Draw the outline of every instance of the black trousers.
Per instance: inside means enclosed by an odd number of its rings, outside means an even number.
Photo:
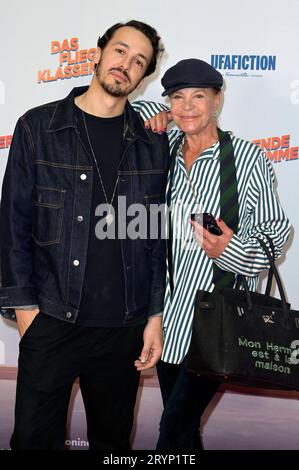
[[[182,451],[191,450],[199,450],[203,449],[200,436],[200,425],[202,414],[220,386],[220,382],[211,380],[191,373],[181,364],[171,364],[160,361],[157,366],[157,370],[160,384],[164,408],[160,424],[160,433],[157,445],[157,450],[178,450]]]
[[[80,386],[86,412],[89,449],[99,451],[131,449],[129,440],[134,417],[134,408],[140,375],[134,367],[134,360],[139,357],[141,351],[144,325],[138,326],[114,328],[99,328],[85,327],[68,324],[44,314],[39,313],[20,341],[19,367],[18,372],[15,413],[15,426],[11,441],[11,448],[16,450],[27,449],[63,449],[66,435],[67,412],[73,383],[78,376],[80,380]]]

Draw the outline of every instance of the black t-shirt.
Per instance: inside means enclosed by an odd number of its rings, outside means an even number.
[[[84,281],[81,302],[79,310],[78,323],[85,326],[99,326],[112,327],[122,326],[125,310],[125,287],[122,257],[120,241],[117,237],[117,207],[118,187],[116,187],[115,194],[112,203],[115,213],[115,222],[108,228],[115,229],[116,238],[112,239],[100,239],[98,230],[100,226],[105,229],[103,222],[104,215],[95,215],[97,207],[101,204],[107,204],[96,166],[94,162],[84,123],[82,111],[76,106],[75,108],[80,136],[91,158],[94,168],[89,240]],[[101,118],[85,113],[85,120],[91,144],[101,175],[108,202],[110,204],[117,180],[118,168],[123,152],[124,115],[110,118]]]

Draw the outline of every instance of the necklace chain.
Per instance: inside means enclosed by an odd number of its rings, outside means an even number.
[[[193,197],[196,203],[197,203],[197,199],[198,197],[195,190],[194,186],[189,176],[189,171],[186,170],[185,175],[190,187],[192,191]],[[211,146],[213,146],[217,143],[218,139],[216,141],[211,144]],[[183,156],[183,146],[181,146],[181,151]],[[198,157],[194,160],[195,161]],[[184,155],[183,158],[184,160]]]
[[[86,122],[85,115],[84,111],[82,109],[82,113],[84,125],[87,137],[91,152],[97,171],[101,185],[102,190],[108,207],[108,213],[106,217],[106,221],[109,226],[113,221],[114,220],[111,211],[112,204],[115,196],[116,190],[119,180],[119,175],[117,176],[113,192],[110,203],[109,203],[104,185],[99,167],[93,148],[89,134]]]
[[[195,189],[193,184],[189,176],[189,170],[188,172],[185,166],[185,169],[184,174],[188,183],[190,188],[191,188],[192,194],[196,204],[197,204],[197,197]],[[181,144],[180,152],[184,161],[183,145]]]
[[[186,173],[186,177],[190,187],[192,191],[193,196],[196,203],[197,203],[197,197],[195,189],[193,184],[189,176],[187,171]]]

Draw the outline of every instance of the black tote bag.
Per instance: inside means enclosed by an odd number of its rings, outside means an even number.
[[[264,388],[299,390],[299,311],[292,310],[286,300],[280,277],[274,262],[265,243],[258,239],[269,260],[271,267],[265,294],[250,292],[245,277],[241,277],[244,289],[232,288],[215,288],[213,292],[198,291],[196,297],[192,336],[191,343],[185,366],[194,373],[229,382]],[[273,274],[277,283],[280,299],[269,296]]]

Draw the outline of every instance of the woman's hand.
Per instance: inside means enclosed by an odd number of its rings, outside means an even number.
[[[157,114],[150,119],[145,121],[144,124],[146,128],[147,129],[151,129],[153,132],[161,134],[167,130],[168,123],[172,121],[172,116],[170,111],[161,111],[161,112]]]
[[[233,235],[233,231],[227,226],[223,220],[217,219],[217,224],[222,231],[223,232],[221,236],[211,234],[211,233],[198,223],[194,221],[190,221],[191,225],[193,226],[195,239],[198,243],[203,249],[206,253],[209,258],[218,258],[223,253],[230,241]]]

